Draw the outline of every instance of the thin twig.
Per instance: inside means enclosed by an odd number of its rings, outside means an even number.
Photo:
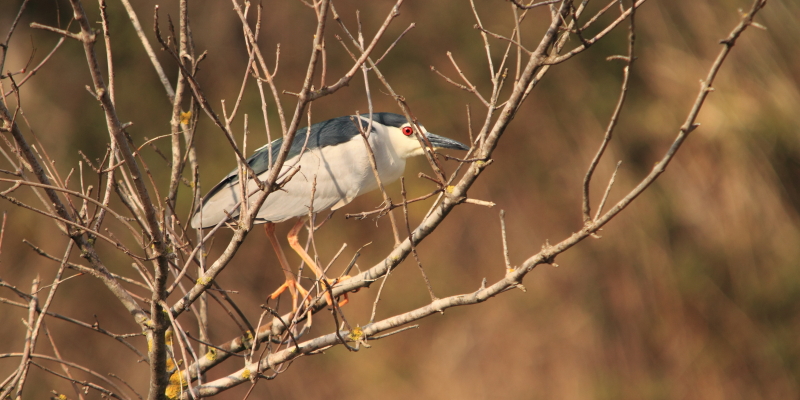
[[[499,214],[500,215],[501,229],[502,240],[503,248],[503,252],[506,269],[506,271],[513,271],[514,268],[511,266],[508,247],[506,230],[505,219],[505,211],[501,210]]]
[[[361,118],[357,112],[356,117],[351,117],[352,122],[356,125],[363,140],[368,156],[372,171],[384,200],[384,204],[390,206],[393,204],[391,199],[386,191],[379,174],[376,159],[364,127],[362,125],[362,116]],[[399,246],[400,242],[400,236],[394,216],[389,209],[387,213],[389,216],[393,234],[395,241],[395,247]],[[368,123],[367,129],[371,129],[371,118]]]
[[[39,284],[39,275],[37,274],[32,283],[28,309],[28,317],[26,326],[25,343],[24,348],[19,367],[15,385],[10,385],[0,396],[0,398],[5,398],[8,393],[10,393],[13,386],[16,386],[16,392],[15,399],[21,399],[23,390],[30,364],[31,355],[35,350],[35,338],[33,337],[35,333],[34,329],[36,318],[36,311],[39,305],[37,292]]]
[[[389,53],[402,38],[404,35],[416,26],[415,23],[412,22],[395,40],[387,49],[382,56],[377,59],[377,61],[375,61],[375,65],[378,65]]]
[[[63,360],[60,353],[50,332],[46,324],[43,324],[43,328],[45,329],[45,334],[48,338],[54,353],[55,357],[60,360]],[[80,400],[85,400],[83,393],[75,382],[70,382],[73,389]],[[66,364],[60,363],[63,371],[64,371],[68,378],[73,378],[69,368]],[[134,390],[128,386],[132,391]],[[141,399],[141,396],[138,397]]]
[[[582,204],[583,218],[584,223],[588,223],[590,220],[591,207],[589,198],[590,192],[589,188],[592,176],[611,139],[627,95],[631,69],[635,60],[634,48],[635,38],[635,26],[634,22],[635,12],[635,8],[632,8],[630,17],[629,26],[628,54],[626,60],[626,64],[623,70],[623,78],[618,101],[610,119],[602,142],[599,148],[590,164],[583,181],[583,200]]]
[[[489,35],[497,39],[506,41],[514,45],[518,48],[525,51],[529,56],[532,52],[526,48],[520,43],[512,38],[508,38],[498,34],[491,32],[476,24],[473,28],[480,30],[480,31]],[[556,0],[559,1],[561,0]]]
[[[149,41],[130,2],[130,0],[121,0],[137,35],[144,48],[160,80],[166,91],[169,101],[173,102],[175,93]]]
[[[411,245],[411,249],[420,271],[425,282],[432,302],[439,298],[435,296],[430,281],[425,272],[417,252],[413,233],[410,228],[408,213],[408,205],[405,188],[404,177],[401,177],[401,195],[403,199],[403,211],[405,224],[408,234],[408,239]]]
[[[540,2],[527,5],[524,5],[518,2],[518,0],[508,0],[510,1],[518,8],[525,10],[526,10],[546,5],[554,4],[560,1],[562,0],[550,0],[542,1]]]
[[[34,22],[30,24],[31,28],[44,30],[56,33],[64,37],[66,37],[80,41],[82,41],[81,34],[78,34],[70,32],[69,31],[45,25],[38,23]]]
[[[553,56],[546,60],[545,65],[553,65],[561,63],[586,50],[591,46],[604,37],[623,21],[627,19],[633,10],[641,6],[646,0],[638,0],[630,7],[612,22],[610,23],[603,29],[593,37],[585,40],[581,45],[576,47],[570,51],[560,56]]]
[[[610,179],[599,206],[593,221],[597,220],[601,214],[609,194],[613,185],[615,181],[615,178],[622,161],[618,161],[616,165],[615,169]]]
[[[369,337],[369,339],[376,340],[382,339],[408,330],[415,329],[419,328],[419,325],[413,325],[405,327],[404,327],[388,333],[387,334]]]

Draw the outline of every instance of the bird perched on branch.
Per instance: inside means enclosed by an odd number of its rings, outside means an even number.
[[[403,174],[407,157],[425,154],[415,134],[413,125],[403,116],[392,113],[373,113],[370,121],[370,114],[334,118],[297,131],[279,176],[284,177],[294,174],[282,188],[271,193],[260,207],[255,223],[265,223],[265,231],[277,254],[287,281],[270,296],[274,299],[289,288],[295,305],[298,291],[304,296],[307,292],[296,280],[275,235],[274,224],[296,217],[300,217],[328,209],[336,210],[351,202],[355,197],[378,188],[367,147],[362,135],[367,136],[381,182],[385,185],[396,180]],[[238,216],[242,193],[238,171],[234,170],[208,192],[191,220],[192,228],[208,228]],[[247,161],[259,179],[266,180],[272,162],[276,160],[283,142],[282,137],[258,149]],[[324,279],[323,273],[299,243],[297,236],[305,221],[301,217],[288,234],[288,242],[314,272],[318,279]],[[420,124],[420,131],[434,148],[464,150],[470,149],[460,142],[430,133]],[[258,186],[251,178],[247,185],[247,193],[252,202]]]

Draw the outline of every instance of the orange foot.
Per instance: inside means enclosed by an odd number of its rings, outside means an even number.
[[[296,306],[299,292],[300,297],[305,300],[308,296],[308,291],[303,288],[296,280],[292,279],[287,279],[283,284],[270,295],[270,299],[276,299],[283,293],[288,289],[292,297],[292,304],[293,310],[296,310]]]
[[[350,279],[350,276],[346,275],[335,279],[324,279],[323,290],[325,290],[325,298],[328,305],[331,306],[333,303],[330,293],[328,290],[328,285],[332,290],[335,285],[348,279]],[[340,295],[344,298],[338,304],[339,308],[349,303],[349,298],[347,293]]]
[[[302,287],[296,280],[292,279],[293,280],[287,280],[277,289],[270,295],[270,299],[275,300],[288,289],[292,297],[293,310],[296,310],[297,299],[299,298],[303,299],[303,303],[310,302],[309,292]],[[328,305],[332,307],[333,303],[330,293],[328,291],[328,286],[332,289],[336,285],[341,282],[350,278],[350,276],[344,276],[336,279],[324,279],[323,282],[322,288],[325,292],[324,296]],[[340,295],[344,298],[338,304],[339,308],[349,303],[349,298],[347,293]]]

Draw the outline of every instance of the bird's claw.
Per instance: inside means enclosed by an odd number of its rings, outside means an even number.
[[[287,280],[277,289],[270,295],[270,299],[275,300],[288,289],[292,297],[293,311],[296,311],[297,298],[302,298],[302,305],[308,305],[311,301],[308,291],[300,285],[298,281],[294,280]],[[323,282],[324,297],[328,306],[332,306],[333,304],[331,293],[328,288],[333,289],[333,287],[341,282],[350,278],[350,276],[343,276],[335,279],[324,279],[320,281]],[[338,304],[339,307],[346,305],[349,301],[348,293],[341,294],[343,298]]]
[[[350,276],[343,276],[338,278],[332,279],[327,279],[321,280],[324,282],[325,298],[328,306],[333,306],[333,301],[331,297],[331,291],[328,290],[329,287],[332,290],[335,285],[341,282],[350,278]],[[345,305],[349,302],[349,298],[347,292],[342,294],[343,299],[338,304],[339,308]]]
[[[298,281],[294,280],[286,280],[283,284],[270,295],[270,299],[275,300],[283,293],[288,289],[292,297],[292,307],[293,311],[296,311],[296,306],[298,297],[302,298],[304,303],[308,301],[308,291],[301,286]]]

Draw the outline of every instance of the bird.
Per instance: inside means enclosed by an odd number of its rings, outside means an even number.
[[[424,150],[414,132],[414,125],[402,115],[386,112],[368,114],[350,115],[331,119],[297,130],[278,177],[294,174],[282,188],[271,193],[260,207],[254,222],[265,226],[265,232],[277,255],[286,279],[284,283],[269,296],[274,300],[288,288],[292,296],[294,309],[297,302],[297,292],[306,297],[308,292],[297,282],[275,234],[274,224],[301,216],[287,236],[290,247],[308,264],[318,279],[324,279],[323,273],[299,243],[297,236],[310,209],[314,212],[340,209],[355,198],[378,188],[362,132],[367,136],[381,182],[387,184],[396,181],[403,174],[407,158],[424,154]],[[191,219],[192,228],[208,228],[238,216],[242,193],[238,170],[234,170],[207,193]],[[259,180],[265,180],[270,170],[270,163],[277,159],[283,140],[279,138],[258,149],[246,160]],[[468,146],[454,140],[428,132],[423,125],[417,125],[434,149],[470,150]],[[252,179],[246,184],[249,197],[259,189]],[[339,281],[325,281],[332,287]]]

